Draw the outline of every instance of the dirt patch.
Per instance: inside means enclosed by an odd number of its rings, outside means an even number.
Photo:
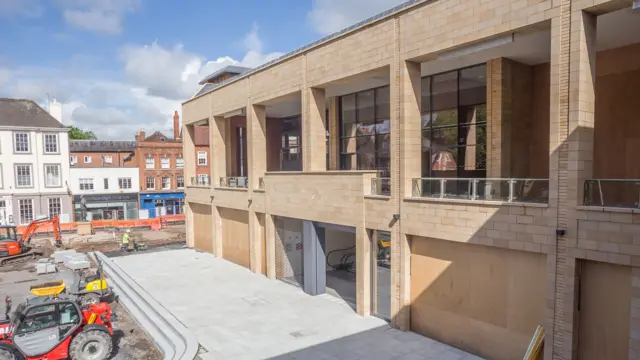
[[[110,359],[117,360],[162,360],[162,354],[155,346],[151,340],[146,334],[131,317],[128,313],[120,304],[113,302],[111,305],[113,310],[117,315],[117,320],[113,324],[114,328],[113,345],[113,352]]]

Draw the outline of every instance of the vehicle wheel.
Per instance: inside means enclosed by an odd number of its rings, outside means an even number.
[[[89,294],[84,294],[80,296],[80,304],[82,308],[86,308],[90,305],[96,304],[100,303],[100,297],[98,294],[92,293],[87,293]]]
[[[106,359],[111,355],[112,349],[112,340],[108,333],[100,330],[90,330],[88,331],[81,332],[72,339],[69,348],[69,355],[71,360],[102,360]]]
[[[24,358],[21,354],[17,354],[15,351],[11,351],[7,349],[0,349],[0,360],[23,360]]]

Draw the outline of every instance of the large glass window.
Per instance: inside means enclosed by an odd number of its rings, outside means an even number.
[[[390,100],[389,87],[387,86],[340,97],[340,134],[341,142],[340,147],[341,155],[340,166],[342,170],[378,170],[381,177],[390,177]]]
[[[61,176],[60,165],[49,164],[44,165],[45,175],[45,187],[61,187]]]
[[[61,199],[59,198],[49,198],[48,201],[48,209],[49,217],[52,218],[61,214]]]
[[[16,187],[20,188],[23,187],[33,187],[32,176],[32,165],[28,164],[15,164],[16,182]]]
[[[24,225],[30,223],[34,218],[33,199],[19,199],[19,208],[20,224]]]
[[[486,126],[487,122],[486,109],[486,67],[484,64],[472,67],[422,78],[422,114],[421,118],[422,126],[422,177],[472,177],[481,178],[486,176],[486,163],[487,143]]]
[[[58,148],[58,135],[56,134],[44,134],[44,147],[45,153],[49,154],[54,153],[58,153],[59,149]]]

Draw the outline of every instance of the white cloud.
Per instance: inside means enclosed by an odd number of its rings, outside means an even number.
[[[39,0],[0,0],[0,17],[21,16],[34,18],[35,17],[40,17],[43,13],[44,10]]]
[[[148,89],[151,95],[164,97],[172,99],[185,99],[193,95],[199,88],[198,82],[208,75],[228,65],[237,65],[249,67],[255,67],[279,57],[283,54],[279,52],[263,53],[263,44],[258,33],[258,28],[255,24],[252,29],[244,38],[244,43],[247,52],[242,60],[238,61],[228,56],[221,57],[211,61],[206,61],[199,55],[186,51],[182,45],[178,45],[172,48],[166,48],[156,42],[149,45],[139,46],[128,46],[123,48],[120,54],[120,58],[124,64],[124,70],[127,80],[138,86]]]
[[[228,56],[222,56],[209,62],[200,55],[187,51],[183,46],[165,47],[157,42],[142,46],[128,46],[121,49],[119,59],[122,63],[123,80],[114,81],[120,73],[105,72],[95,68],[99,58],[86,55],[74,55],[64,68],[30,67],[0,63],[0,96],[6,96],[33,99],[46,108],[47,94],[56,98],[62,105],[64,123],[93,131],[102,139],[112,139],[133,140],[135,132],[142,128],[149,133],[158,130],[170,136],[172,132],[172,115],[175,110],[181,111],[181,103],[192,96],[199,88],[198,82],[207,75],[229,64],[256,66],[281,55],[281,53],[264,53],[256,25],[245,37],[246,54],[240,61]]]
[[[323,35],[328,35],[343,29],[402,3],[407,0],[314,0],[311,11],[307,15],[310,23],[314,30]]]
[[[139,8],[140,4],[140,0],[58,0],[58,6],[62,8],[65,20],[70,25],[82,29],[104,34],[113,35],[122,33],[124,16],[128,13],[133,12]]]

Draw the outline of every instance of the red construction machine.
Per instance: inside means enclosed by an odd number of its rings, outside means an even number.
[[[31,239],[38,229],[45,226],[51,225],[55,241],[55,246],[58,247],[62,245],[62,241],[59,218],[55,216],[56,217],[33,220],[27,227],[22,235],[17,235],[16,226],[10,225],[0,226],[0,266],[1,266],[18,259],[31,258],[42,255],[42,251],[30,247]]]
[[[112,312],[109,304],[103,302],[82,308],[75,301],[67,299],[51,299],[35,298],[18,306],[14,314],[8,319],[0,322],[0,360],[105,360],[111,355],[113,330],[111,322]],[[10,299],[7,299],[7,306],[10,306]]]

